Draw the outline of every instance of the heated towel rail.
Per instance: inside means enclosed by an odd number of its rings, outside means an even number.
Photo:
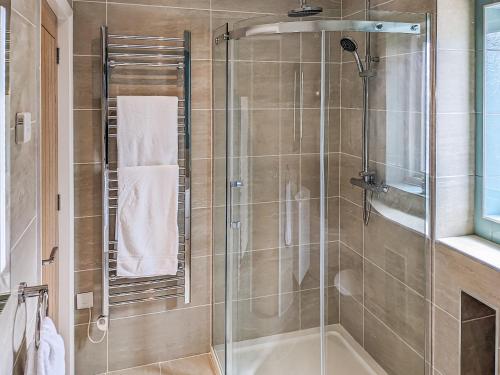
[[[184,303],[190,303],[190,278],[191,265],[190,242],[190,143],[191,97],[190,32],[185,31],[183,37],[171,37],[110,34],[106,26],[101,26],[102,44],[102,131],[103,207],[102,314],[99,320],[107,326],[110,307],[160,300],[184,298]],[[118,95],[166,95],[179,97],[178,133],[179,137],[179,198],[178,215],[179,237],[179,263],[177,275],[139,278],[126,278],[117,276],[117,252],[118,248],[115,233],[116,213],[118,205],[117,143],[117,99]]]

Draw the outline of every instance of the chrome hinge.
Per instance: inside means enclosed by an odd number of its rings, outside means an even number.
[[[223,41],[228,41],[230,39],[230,35],[227,33],[225,33],[220,35],[215,38],[215,44],[217,45]]]
[[[57,194],[57,211],[61,211],[61,195],[59,194]]]
[[[56,48],[56,63],[59,64],[60,62],[60,48]]]

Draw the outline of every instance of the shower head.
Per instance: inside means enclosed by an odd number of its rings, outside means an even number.
[[[312,16],[320,13],[323,11],[323,7],[307,5],[305,0],[300,0],[300,7],[289,11],[288,14],[289,17],[295,17],[293,18]]]
[[[340,44],[343,49],[347,52],[349,52],[353,54],[358,68],[359,73],[363,73],[364,71],[364,67],[357,51],[358,47],[356,42],[353,38],[345,37],[340,40]]]

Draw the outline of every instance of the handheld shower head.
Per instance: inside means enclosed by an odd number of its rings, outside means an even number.
[[[357,51],[358,47],[356,42],[353,38],[345,37],[340,40],[340,44],[343,49],[347,52],[349,52],[353,54],[359,71],[359,73],[363,73],[365,70],[360,58],[360,57]]]

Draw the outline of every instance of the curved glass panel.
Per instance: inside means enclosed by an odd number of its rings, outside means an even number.
[[[294,373],[315,374],[424,374],[428,319],[426,306],[427,272],[429,77],[428,19],[425,15],[367,12],[366,19],[336,20],[320,17],[303,20],[275,17],[262,17],[235,22],[228,47],[225,138],[226,195],[225,270],[226,374],[278,375]],[[340,47],[340,39],[352,38],[360,58]],[[222,227],[222,217],[214,217],[214,227]]]

